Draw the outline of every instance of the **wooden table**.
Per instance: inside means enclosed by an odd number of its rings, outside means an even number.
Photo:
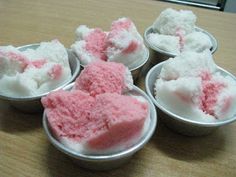
[[[64,177],[87,176],[112,176],[116,177],[147,176],[172,176],[176,177],[195,176],[211,177],[222,176],[227,177],[231,176],[236,177],[236,123],[231,124],[219,129],[209,136],[192,138],[180,135],[173,132],[160,123],[157,130],[149,143],[140,151],[135,155],[129,163],[118,169],[107,172],[93,172],[85,170],[79,167],[63,154],[54,148],[47,139],[42,128],[41,121],[42,114],[34,115],[24,114],[12,108],[7,103],[0,101],[0,177]],[[197,25],[211,32],[217,38],[219,46],[214,56],[216,63],[236,75],[236,35],[235,31],[236,27],[236,14],[231,14],[186,6],[180,6],[172,4],[155,1],[128,0],[121,1],[109,0],[105,1],[89,0],[43,0],[39,1],[25,0],[0,0],[0,45],[6,45],[11,44],[16,46],[50,40],[56,38],[68,47],[74,42],[74,32],[77,26],[81,24],[86,24],[91,27],[100,27],[107,31],[112,21],[123,16],[128,16],[134,21],[140,33],[143,33],[146,27],[150,26],[161,11],[168,7],[173,7],[179,9],[191,9],[198,17]],[[143,88],[144,77],[138,81],[138,85]]]

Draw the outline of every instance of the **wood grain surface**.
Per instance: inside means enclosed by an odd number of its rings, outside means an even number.
[[[236,123],[231,124],[221,128],[208,136],[200,137],[188,137],[180,135],[168,129],[160,121],[156,131],[150,142],[129,161],[130,162],[118,169],[106,172],[96,172],[85,170],[76,165],[66,156],[54,148],[47,139],[42,128],[41,121],[42,114],[25,114],[18,111],[10,106],[5,101],[0,101],[0,177],[69,177],[86,176],[90,177],[105,176],[113,177],[150,176],[184,177],[188,176],[199,177],[214,177],[218,176],[231,177],[236,177]],[[182,6],[150,0],[121,0],[117,1],[113,0],[39,0],[35,1],[31,0],[0,0],[0,45],[7,45],[11,44],[16,46],[50,40],[57,38],[68,48],[74,41],[74,32],[77,26],[81,24],[85,24],[91,27],[100,27],[107,31],[112,21],[120,17],[126,16],[131,18],[135,23],[140,33],[143,33],[146,27],[150,26],[161,11],[168,7],[180,9],[191,9],[198,16],[197,25],[205,29],[214,35],[218,42],[218,49],[214,55],[214,58],[217,64],[236,75],[236,35],[235,31],[236,27],[236,14],[232,14],[186,6]],[[144,90],[144,77],[141,77],[136,83]]]

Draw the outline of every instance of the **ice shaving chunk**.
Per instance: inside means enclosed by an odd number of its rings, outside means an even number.
[[[152,32],[147,35],[147,39],[151,46],[157,47],[157,48],[168,52],[173,55],[177,55],[184,51],[190,51],[201,52],[207,49],[212,49],[213,45],[210,36],[205,32],[200,29],[196,28],[195,24],[197,19],[193,12],[188,10],[181,10],[179,11],[169,8],[161,12],[161,13],[155,21],[152,26]]]
[[[136,143],[142,135],[146,120],[149,119],[148,114],[149,111],[147,102],[140,101],[134,97],[122,95],[115,93],[108,93],[100,94],[95,97],[93,97],[86,93],[79,90],[66,91],[62,91],[53,92],[41,99],[44,106],[49,124],[50,127],[57,139],[70,148],[76,151],[92,154],[109,153],[119,151],[129,147]]]
[[[28,49],[24,51],[20,51],[16,48],[12,46],[8,46],[0,47],[0,86],[1,88],[0,93],[4,95],[16,97],[29,96],[35,96],[49,91],[54,89],[63,83],[71,77],[71,72],[69,64],[68,55],[66,49],[58,40],[54,40],[50,42],[44,42],[40,43],[39,47],[35,49]]]
[[[91,29],[84,25],[80,25],[76,30],[77,41],[71,46],[72,49],[77,55],[80,59],[80,60],[83,65],[87,65],[89,63],[93,61],[99,60],[103,60],[105,61],[107,60],[107,56],[105,55],[106,45],[106,40],[107,34],[100,29],[99,28]]]
[[[76,80],[75,85],[75,89],[79,89],[88,93],[93,96],[103,93],[118,93],[120,94],[132,89],[133,82],[132,77],[130,72],[124,65],[120,63],[110,62],[97,61],[87,65]]]
[[[236,114],[235,104],[236,100],[236,81],[229,76],[226,76],[218,70],[216,64],[215,64],[209,51],[202,52],[204,53],[188,52],[184,52],[180,55],[165,62],[157,79],[154,87],[155,93],[155,97],[165,108],[174,113],[185,118],[203,122],[213,122],[218,120],[230,118]]]
[[[130,19],[126,18],[120,18],[112,23],[111,30],[108,35],[107,41],[108,45],[106,52],[107,52],[108,60],[111,61],[118,62],[122,63],[130,68],[132,68],[136,67],[144,61],[146,52],[142,37],[141,36],[138,32],[134,24]]]
[[[203,70],[209,70],[211,73],[216,71],[217,67],[215,63],[209,50],[205,51],[201,53],[191,52],[184,52],[174,58],[170,58],[170,59],[166,61],[162,68],[160,75],[160,77],[166,80],[171,80],[186,76],[197,76]]]
[[[180,53],[180,49],[179,38],[175,36],[167,35],[163,35],[156,33],[152,33],[148,35],[148,39],[149,41],[153,46],[163,50],[167,52],[173,52],[174,54],[178,54]]]
[[[180,30],[183,31],[184,35],[191,33],[194,29],[197,17],[194,15],[192,11],[188,10],[182,10],[178,11],[170,8],[165,9],[167,10],[162,11],[160,15],[158,17],[153,24],[153,29],[161,34],[170,35],[176,35],[176,32]]]
[[[201,32],[193,32],[185,36],[184,41],[184,48],[183,50],[191,51],[202,52],[206,49],[211,49],[212,45],[212,43],[209,37],[205,33]]]
[[[94,61],[100,60],[117,62],[122,63],[130,69],[137,67],[144,62],[147,53],[142,36],[138,32],[133,22],[128,18],[123,17],[117,20],[112,23],[110,31],[105,32],[98,28],[91,29],[84,25],[79,26],[76,31],[76,41],[71,47],[78,57],[83,65],[86,65]]]

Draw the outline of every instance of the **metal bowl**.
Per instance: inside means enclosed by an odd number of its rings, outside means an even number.
[[[32,113],[39,112],[43,110],[43,108],[41,104],[41,97],[42,97],[48,94],[51,91],[38,95],[34,96],[17,97],[13,97],[7,96],[3,94],[0,94],[0,99],[8,101],[11,105],[21,111],[28,113]],[[72,77],[68,80],[66,81],[58,87],[52,90],[57,90],[62,88],[70,83],[75,80],[80,71],[80,63],[76,56],[71,52],[68,50],[67,49],[68,54],[70,67],[71,69]],[[23,51],[27,49],[35,49],[40,45],[38,44],[31,44],[27,45],[18,47],[19,51]]]
[[[150,61],[152,65],[154,65],[158,63],[166,60],[172,57],[174,57],[177,55],[174,53],[168,52],[164,50],[152,45],[149,41],[147,37],[148,35],[149,34],[154,32],[152,26],[151,26],[147,28],[144,33],[144,38],[145,42],[150,49]],[[214,37],[213,35],[212,35],[208,32],[198,27],[195,27],[195,31],[200,32],[206,33],[205,34],[209,37],[211,41],[213,46],[210,50],[212,54],[217,50],[218,45],[217,41]]]
[[[147,62],[149,58],[149,52],[148,48],[145,47],[145,51],[144,60],[136,66],[128,69],[130,70],[130,71],[132,75],[133,79],[134,80],[138,79],[140,73],[143,67]],[[80,63],[80,64],[83,69],[86,65],[81,64],[81,61]]]
[[[205,135],[210,133],[214,130],[221,126],[228,124],[236,120],[236,116],[230,118],[209,123],[201,122],[192,120],[186,117],[182,117],[172,112],[165,108],[165,106],[159,101],[155,99],[154,92],[154,84],[157,78],[157,77],[160,73],[162,67],[165,62],[161,62],[153,67],[152,68],[148,73],[145,79],[145,83],[146,91],[149,96],[158,109],[159,112],[160,110],[163,114],[163,116],[159,118],[166,124],[166,126],[181,134],[191,136],[196,136]],[[236,77],[231,74],[225,70],[219,67],[218,66],[218,70],[222,75],[226,75],[232,77],[235,81],[236,83]]]
[[[149,104],[150,116],[150,121],[147,130],[137,143],[129,148],[122,151],[111,154],[101,155],[103,154],[95,155],[83,154],[79,152],[73,150],[67,147],[57,140],[54,136],[49,127],[46,115],[44,111],[43,118],[43,126],[46,134],[49,140],[57,149],[66,154],[70,157],[78,164],[82,167],[89,169],[96,170],[108,170],[116,168],[127,162],[131,157],[134,153],[141,149],[149,140],[153,134],[157,123],[157,117],[155,108],[152,102],[145,92],[138,88],[139,87],[134,86],[134,90],[127,92],[127,94],[138,95],[142,96],[147,100]],[[74,83],[70,84],[63,89],[65,90],[69,90],[73,87]]]

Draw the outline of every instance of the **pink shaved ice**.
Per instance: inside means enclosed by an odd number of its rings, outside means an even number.
[[[117,93],[121,94],[122,93],[126,90],[131,89],[131,86],[133,82],[132,79],[130,72],[127,69],[123,64],[111,62],[107,62],[97,61],[87,65],[76,80],[75,83],[75,89],[79,89],[86,92],[90,93],[90,95],[94,96],[98,94],[105,93]]]
[[[107,56],[105,55],[106,43],[106,33],[104,32],[100,29],[96,28],[85,37],[86,44],[85,47],[86,50],[93,55],[98,58],[105,61],[107,60]]]
[[[113,22],[112,23],[111,27],[111,31],[115,30],[119,31],[125,29],[125,30],[129,30],[131,26],[132,27],[134,25],[132,21],[128,18],[121,18],[121,20],[119,20],[119,19]]]
[[[213,116],[216,116],[214,112],[214,107],[217,103],[217,98],[222,91],[223,89],[227,87],[223,81],[214,80],[212,77],[212,74],[208,72],[202,72],[201,75],[202,83],[201,88],[202,86],[202,90],[199,100],[200,98],[200,107],[203,111],[204,112]]]
[[[106,152],[107,149],[113,150],[117,147],[127,147],[133,144],[129,143],[134,143],[141,134],[144,127],[144,123],[148,116],[148,106],[146,102],[140,102],[135,98],[114,93],[106,93],[98,95],[95,97],[90,96],[82,91],[78,90],[66,91],[60,91],[51,93],[42,99],[42,103],[45,108],[49,124],[53,132],[59,140],[64,141],[71,142],[71,144],[66,144],[73,149],[75,144],[78,143],[82,146],[83,151],[101,152]],[[122,150],[118,148],[117,150]]]
[[[48,63],[47,62],[46,59],[41,59],[33,61],[31,63],[34,67],[38,68],[42,68],[44,64]]]
[[[55,64],[48,72],[49,76],[53,79],[59,79],[61,77],[62,73],[62,66],[59,64]]]
[[[132,53],[136,50],[138,49],[138,44],[139,46],[138,42],[134,41],[131,41],[128,46],[128,47],[123,50],[122,53],[127,54]]]
[[[87,131],[82,128],[84,124],[89,121],[89,116],[91,108],[95,105],[95,99],[88,94],[79,90],[69,91],[71,92],[61,90],[59,91],[50,93],[47,97],[43,97],[41,101],[43,105],[46,109],[46,112],[50,126],[57,137],[61,137],[66,136],[69,138],[75,138],[76,141],[78,141],[82,138],[86,138],[86,133],[82,133]],[[79,135],[84,135],[80,137]]]
[[[101,121],[103,121],[103,125],[98,123],[100,126],[99,128],[95,127],[94,132],[97,128],[99,131],[89,139],[88,144],[93,147],[97,149],[104,149],[115,146],[117,144],[125,143],[131,138],[137,137],[141,134],[144,123],[147,117],[148,111],[148,107],[147,103],[142,103],[133,97],[120,95],[116,94],[107,93],[96,96],[96,104],[93,109],[92,118]]]
[[[117,62],[122,63],[130,69],[134,68],[141,64],[145,59],[146,53],[146,49],[144,45],[142,36],[138,32],[133,22],[128,18],[120,18],[112,23],[110,31],[105,32],[100,29],[96,28],[91,28],[91,29],[84,25],[80,25],[76,30],[76,34],[77,38],[76,42],[71,46],[72,50],[74,51],[81,61],[82,65],[86,65],[94,61],[100,60]]]

